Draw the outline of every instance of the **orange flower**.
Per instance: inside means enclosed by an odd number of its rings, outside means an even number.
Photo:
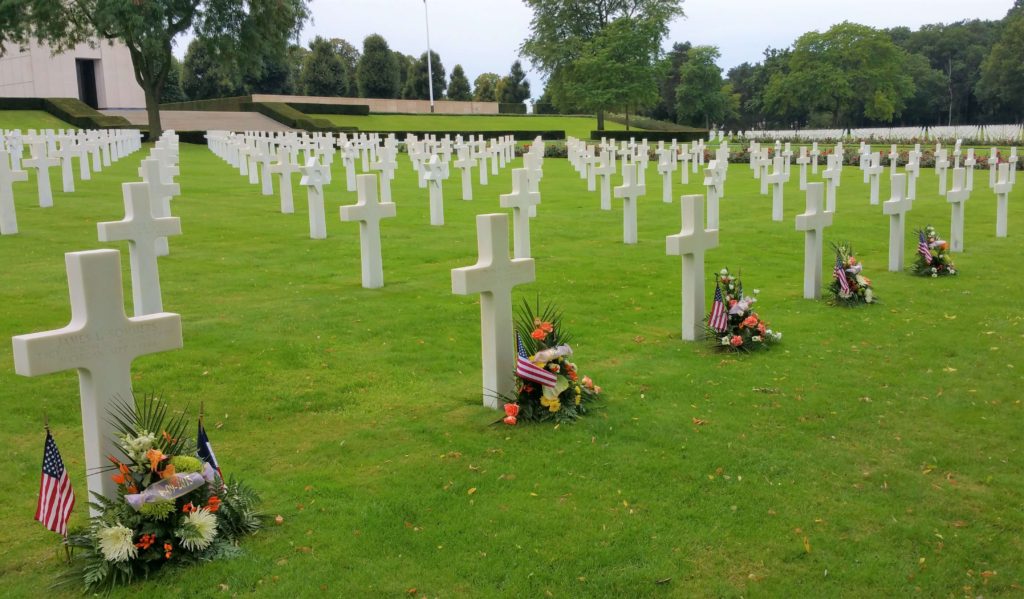
[[[551,372],[558,373],[560,372],[560,367],[558,364],[552,363],[548,365],[548,368]]]
[[[207,505],[207,509],[211,512],[216,512],[219,508],[221,504],[221,500],[216,496],[211,496],[208,501]]]
[[[549,322],[542,322],[539,326],[540,329],[547,333],[549,333],[553,331],[553,327],[551,323]]]
[[[157,471],[160,460],[161,461],[166,457],[160,450],[156,449],[150,449],[146,454],[147,459],[150,461],[151,471]]]
[[[546,337],[546,333],[542,329],[538,328],[531,333],[531,337],[536,340],[542,340]]]
[[[136,494],[138,493],[138,489],[134,484],[130,484],[127,490],[129,494]]]
[[[576,371],[570,369],[569,374],[569,378],[573,381],[577,381],[578,379],[578,375]]]
[[[143,534],[140,538],[139,542],[135,543],[135,546],[140,549],[145,550],[149,549],[155,541],[155,534]]]
[[[745,319],[741,324],[741,328],[746,327],[753,328],[757,326],[758,322],[757,317],[752,315]]]
[[[165,542],[164,545],[165,555],[165,559],[169,559],[172,557],[173,549],[173,545],[169,542]]]
[[[513,417],[517,416],[520,408],[517,404],[509,403],[504,404],[504,410],[508,416]]]
[[[112,479],[115,484],[120,485],[121,485],[125,483],[125,476],[122,474],[118,474],[116,475],[112,475]]]
[[[162,435],[164,439],[168,444],[173,445],[177,443],[177,439],[173,439],[165,430],[162,434]]]
[[[763,323],[759,323],[757,326],[758,331],[761,336],[765,335],[766,329],[765,325]]]
[[[516,417],[512,416],[508,416],[503,419],[504,423],[508,425],[514,425],[518,422],[517,421]]]
[[[743,344],[743,342],[742,337],[738,336],[733,336],[731,340],[730,341],[731,345],[735,347],[738,347]]]
[[[185,504],[182,509],[183,514],[184,513],[190,513],[195,511],[199,508],[196,508],[191,502],[186,504]]]
[[[127,465],[122,463],[123,464],[119,464],[119,469],[120,473],[126,475],[130,473],[130,469]]]
[[[160,478],[170,478],[175,476],[176,472],[175,466],[173,464],[169,464],[165,469],[159,472]]]

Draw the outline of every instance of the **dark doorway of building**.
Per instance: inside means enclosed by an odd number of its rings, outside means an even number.
[[[98,108],[98,102],[95,66],[97,61],[86,59],[76,59],[76,64],[78,81],[79,99],[86,104],[94,109]]]

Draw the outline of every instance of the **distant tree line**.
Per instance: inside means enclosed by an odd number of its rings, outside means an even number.
[[[733,129],[945,125],[1024,121],[1024,0],[1017,0],[1004,18],[997,21],[974,20],[924,26],[914,32],[905,26],[882,30],[844,21],[824,32],[806,32],[787,49],[766,48],[761,62],[739,64],[723,75],[718,47],[674,43],[666,53],[660,49],[670,21],[682,14],[681,0],[601,0],[586,4],[570,0],[525,0],[534,12],[530,34],[520,49],[547,78],[547,85],[535,107],[535,112],[579,113],[609,111],[633,113],[675,123],[705,127],[713,125]]]
[[[374,98],[430,99],[430,85],[426,51],[417,58],[391,49],[383,36],[373,34],[364,39],[361,51],[344,39],[317,37],[306,47],[294,44],[264,53],[258,60],[259,66],[244,75],[219,59],[216,46],[201,37],[191,42],[181,63],[175,63],[164,93],[164,101],[197,100],[259,93],[272,94]],[[449,76],[438,53],[431,51],[430,58],[434,98],[464,101],[485,101],[520,104],[530,98],[530,87],[520,61],[515,61],[506,76],[490,73],[481,74],[471,86],[462,66],[456,63]]]

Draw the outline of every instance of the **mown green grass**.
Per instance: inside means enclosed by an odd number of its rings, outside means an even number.
[[[383,223],[384,289],[360,288],[358,226],[338,221],[337,206],[355,201],[339,171],[327,192],[329,239],[309,240],[303,191],[297,187],[297,215],[287,215],[204,148],[182,145],[182,196],[173,202],[184,231],[160,263],[165,308],[183,315],[185,349],[138,359],[133,367],[136,391],[156,390],[180,409],[205,402],[211,438],[225,472],[242,476],[263,493],[266,512],[285,519],[244,543],[245,557],[160,576],[114,594],[122,597],[239,594],[266,596],[592,597],[795,596],[1019,596],[1024,579],[1024,506],[1020,284],[1024,187],[1012,194],[1009,239],[994,238],[995,201],[982,176],[967,209],[966,252],[958,257],[959,278],[931,280],[885,271],[889,224],[854,168],[846,168],[829,240],[852,240],[883,304],[848,310],[801,299],[803,238],[792,225],[804,202],[794,180],[787,187],[785,223],[770,221],[770,197],[761,197],[746,165],[732,164],[722,205],[721,246],[706,257],[708,273],[726,264],[761,292],[758,313],[785,334],[781,345],[759,355],[733,356],[680,340],[680,260],[665,255],[664,236],[680,231],[679,203],[664,204],[653,164],[639,209],[639,245],[621,244],[621,202],[607,213],[564,160],[545,160],[540,211],[532,226],[538,282],[517,288],[515,298],[557,301],[576,339],[576,363],[607,390],[601,409],[573,426],[492,426],[498,415],[480,406],[478,301],[451,294],[450,269],[476,262],[475,214],[499,211],[498,196],[511,188],[507,169],[463,203],[457,177],[445,183],[446,226],[430,227],[426,191],[418,189],[404,156],[393,188],[399,216]],[[77,375],[71,372],[32,379],[15,376],[9,342],[0,347],[0,428],[7,456],[0,466],[0,572],[6,596],[44,596],[43,584],[62,568],[58,538],[33,521],[46,410],[80,500],[72,524],[85,522]],[[95,223],[123,217],[119,182],[136,179],[137,154],[96,176],[46,210],[35,207],[33,182],[16,184],[20,235],[0,238],[0,336],[52,329],[67,324],[69,313],[63,252],[98,248]],[[934,173],[924,171],[909,223],[948,230],[949,206],[937,196]],[[702,191],[693,175],[674,195]]]
[[[48,129],[72,129],[76,127],[44,111],[38,110],[0,110],[0,128],[5,130],[16,129],[26,130],[31,129],[43,130]]]
[[[579,116],[553,116],[463,115],[424,115],[372,114],[367,116],[319,114],[310,116],[327,119],[337,126],[353,126],[365,131],[479,131],[534,130],[539,131],[564,130],[566,135],[589,140],[592,130],[598,129],[596,118]],[[606,119],[605,128],[611,130],[625,130],[625,126]]]

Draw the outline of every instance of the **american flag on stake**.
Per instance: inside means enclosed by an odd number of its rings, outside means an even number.
[[[919,242],[917,248],[918,253],[924,258],[926,264],[932,264],[932,256],[927,242],[923,231],[919,231]]]
[[[76,499],[57,447],[48,429],[47,430],[44,451],[40,490],[35,519],[40,522],[49,530],[67,537],[67,523]]]
[[[555,374],[535,365],[531,362],[519,335],[517,331],[516,336],[517,350],[516,375],[521,378],[535,382],[544,386],[554,387],[557,380]]]
[[[716,289],[712,307],[708,322],[710,328],[718,332],[722,332],[727,329],[728,321],[728,316],[724,305],[723,296],[721,290],[720,285],[716,284]]]
[[[839,282],[842,293],[850,293],[850,287],[840,258],[837,255],[834,271],[834,276]]]

